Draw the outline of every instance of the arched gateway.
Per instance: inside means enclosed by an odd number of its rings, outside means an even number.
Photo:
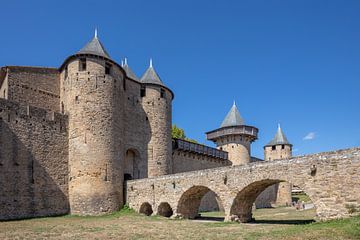
[[[235,216],[242,222],[252,221],[252,206],[257,196],[265,189],[273,184],[286,181],[300,187],[311,199],[315,206],[317,218],[323,220],[350,216],[352,209],[360,208],[360,192],[358,188],[360,181],[360,148],[343,150],[296,157],[286,160],[282,160],[237,166],[219,168],[169,175],[148,179],[128,181],[127,190],[127,201],[132,208],[139,211],[142,203],[147,202],[152,203],[152,209],[157,209],[161,203],[166,202],[171,206],[173,214],[180,215],[186,218],[195,218],[201,199],[210,189],[220,199],[225,211],[225,220],[231,220]]]

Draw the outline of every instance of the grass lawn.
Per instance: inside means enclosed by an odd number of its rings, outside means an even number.
[[[311,220],[314,213],[313,210],[296,211],[290,208],[276,208],[274,209],[262,209],[254,211],[254,216],[257,220],[257,223],[242,224],[237,223],[211,222],[194,220],[175,220],[155,216],[149,217],[137,214],[130,210],[123,210],[111,215],[96,217],[87,217],[69,216],[42,218],[16,221],[0,222],[0,239],[96,239],[291,239],[360,239],[360,217],[355,217],[348,219],[325,222],[303,224],[308,220]],[[202,216],[221,217],[221,213],[203,213]]]

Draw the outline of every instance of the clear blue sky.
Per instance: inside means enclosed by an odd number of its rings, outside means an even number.
[[[211,144],[205,140],[204,132],[218,128],[235,99],[246,124],[260,128],[259,138],[252,146],[253,154],[260,158],[263,154],[262,146],[271,140],[276,131],[277,123],[280,122],[287,137],[294,145],[296,155],[356,146],[360,145],[360,0],[337,1],[325,0],[279,1],[259,0],[239,1],[155,1],[103,1],[27,1],[1,1],[0,10],[1,35],[0,40],[0,65],[60,66],[64,59],[78,50],[93,36],[94,28],[99,27],[99,37],[114,60],[118,62],[124,57],[128,57],[129,64],[139,77],[146,70],[150,56],[154,59],[154,65],[165,84],[175,92],[175,99],[173,103],[173,122],[185,129],[188,136],[202,143]]]

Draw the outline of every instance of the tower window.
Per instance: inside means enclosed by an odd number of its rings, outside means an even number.
[[[146,88],[142,86],[140,90],[140,95],[141,97],[145,97],[146,95]]]
[[[86,62],[86,58],[81,58],[79,61],[79,71],[86,71],[86,66],[87,68],[86,64],[87,66]]]
[[[282,149],[285,149],[285,145],[282,145]]]
[[[276,146],[272,146],[272,150],[276,150]]]
[[[162,89],[160,91],[160,96],[161,98],[165,98],[166,96],[165,91],[166,90]]]
[[[67,79],[68,75],[68,68],[66,65],[64,75],[64,79]]]
[[[107,63],[105,63],[105,74],[110,74],[111,66],[111,64]]]

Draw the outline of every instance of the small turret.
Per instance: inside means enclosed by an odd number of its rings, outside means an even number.
[[[229,153],[229,160],[235,165],[239,165],[249,163],[251,158],[251,143],[257,139],[258,129],[252,126],[245,125],[244,121],[239,112],[234,101],[234,103],[232,107],[221,124],[220,128],[206,133],[207,139],[212,141],[216,144],[218,149],[226,151]]]
[[[264,146],[264,156],[265,160],[269,161],[277,159],[281,159],[288,158],[292,156],[292,144],[290,144],[282,130],[280,124],[278,124],[278,128],[274,138],[268,144]]]
[[[274,138],[268,144],[264,146],[264,157],[265,161],[270,161],[278,159],[284,159],[292,157],[292,144],[290,144],[281,128],[280,124],[278,124],[278,128]],[[271,202],[279,206],[284,206],[284,205],[288,206],[291,204],[292,200],[291,192],[292,188],[292,184],[288,182],[283,182],[270,186],[268,189],[270,190],[265,190],[270,194],[269,199],[271,199]]]
[[[151,136],[150,142],[148,144],[148,176],[151,177],[163,175],[171,173],[172,145],[171,129],[172,119],[172,100],[174,96],[171,90],[164,85],[154,68],[150,58],[150,65],[141,78],[140,82],[142,83],[141,95],[142,99],[142,105],[147,115],[147,120],[149,121]]]

